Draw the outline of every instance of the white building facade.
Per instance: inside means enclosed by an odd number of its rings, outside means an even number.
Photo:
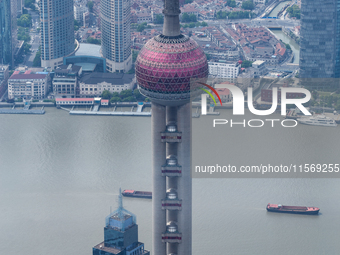
[[[8,98],[11,99],[17,98],[20,99],[44,99],[48,91],[48,75],[44,74],[13,74],[8,80]]]
[[[134,75],[118,74],[98,74],[94,73],[84,77],[80,80],[79,87],[80,93],[79,91],[81,97],[94,97],[99,96],[106,90],[112,93],[117,92],[119,93],[124,90],[133,89],[136,83],[136,79],[135,79]]]
[[[237,78],[237,77],[239,74],[239,64],[237,63],[228,63],[212,62],[208,62],[209,68],[209,74],[214,76],[218,78]]]

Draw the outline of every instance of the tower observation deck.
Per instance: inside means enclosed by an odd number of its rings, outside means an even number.
[[[180,33],[179,16],[180,12],[178,0],[165,0],[163,13],[164,17],[163,33],[149,40],[139,53],[136,62],[136,72],[137,82],[141,93],[152,100],[152,141],[153,173],[152,226],[153,254],[158,255],[174,254],[181,255],[192,255],[192,191],[191,168],[191,112],[190,97],[193,89],[196,85],[197,79],[204,82],[208,75],[208,64],[205,54],[194,40]]]

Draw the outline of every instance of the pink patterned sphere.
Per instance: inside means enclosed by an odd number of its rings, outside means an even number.
[[[176,37],[168,37],[160,35],[148,41],[139,54],[136,61],[136,76],[140,91],[144,95],[155,101],[163,101],[166,105],[166,101],[187,101],[190,97],[190,92],[194,87],[198,80],[205,82],[209,72],[206,55],[196,42],[183,34]]]

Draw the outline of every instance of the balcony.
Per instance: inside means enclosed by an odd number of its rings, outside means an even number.
[[[178,132],[177,127],[175,124],[169,124],[168,126],[167,124],[166,130],[163,132],[161,132],[161,141],[164,142],[172,143],[181,142],[182,134],[181,132]]]

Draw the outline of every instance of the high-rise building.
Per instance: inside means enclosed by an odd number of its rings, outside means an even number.
[[[74,51],[75,47],[74,30],[74,23],[73,0],[41,0],[40,2],[41,35],[41,67],[50,67],[54,69],[63,64],[63,57],[71,55]]]
[[[119,196],[119,208],[115,211],[106,217],[106,223],[104,229],[104,242],[101,243],[93,247],[93,255],[150,255],[150,252],[144,249],[144,244],[138,241],[138,226],[136,223],[136,216],[132,213],[128,211],[123,208],[121,191],[120,189]]]
[[[13,67],[14,65],[14,60],[13,56],[17,40],[16,23],[16,15],[17,17],[16,8],[16,1],[12,0],[0,0],[0,64],[8,64]]]
[[[208,65],[206,55],[196,42],[189,37],[181,34],[179,20],[180,9],[178,0],[165,0],[163,33],[148,41],[139,53],[136,62],[136,76],[140,91],[144,95],[151,99],[152,103],[152,155],[153,159],[152,172],[153,177],[152,220],[152,234],[153,246],[152,253],[158,255],[174,254],[181,255],[192,255],[192,190],[191,167],[191,107],[190,100],[192,89],[198,84],[191,78],[197,78],[205,81],[208,75]]]
[[[301,24],[300,59],[300,78],[340,78],[340,0],[301,0]]]
[[[131,35],[130,31],[131,23],[131,4],[130,0],[101,0],[100,5],[101,29],[102,35],[101,44],[103,57],[106,58],[106,69],[110,72],[126,72],[130,70],[132,66],[131,41]]]

